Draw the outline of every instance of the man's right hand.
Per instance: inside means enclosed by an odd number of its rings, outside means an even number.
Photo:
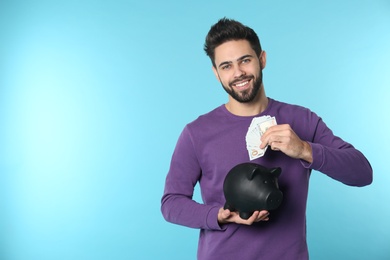
[[[268,221],[269,219],[269,212],[265,210],[259,211],[255,211],[250,218],[246,219],[247,220],[240,218],[238,212],[233,212],[227,209],[221,208],[220,207],[218,214],[218,224],[234,223],[247,225],[251,225],[256,222],[263,221]]]

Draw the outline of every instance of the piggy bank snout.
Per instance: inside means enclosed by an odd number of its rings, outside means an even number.
[[[282,201],[283,197],[283,193],[279,190],[275,190],[271,192],[270,192],[267,197],[266,200],[266,208],[270,210],[273,210],[279,207]]]

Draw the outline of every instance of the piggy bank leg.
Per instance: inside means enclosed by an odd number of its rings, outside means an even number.
[[[240,218],[245,219],[245,220],[251,217],[253,213],[254,212],[239,212],[239,214]]]

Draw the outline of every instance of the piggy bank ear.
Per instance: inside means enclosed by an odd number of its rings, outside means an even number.
[[[272,168],[271,170],[271,174],[276,177],[279,177],[281,173],[281,171],[282,171],[280,167],[275,167],[277,168]]]
[[[248,177],[249,180],[253,180],[254,176],[262,171],[258,168],[254,168],[250,173]]]

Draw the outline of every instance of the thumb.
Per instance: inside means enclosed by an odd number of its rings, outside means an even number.
[[[219,212],[221,218],[225,219],[229,217],[230,215],[230,210],[221,208],[220,210],[220,214]]]

